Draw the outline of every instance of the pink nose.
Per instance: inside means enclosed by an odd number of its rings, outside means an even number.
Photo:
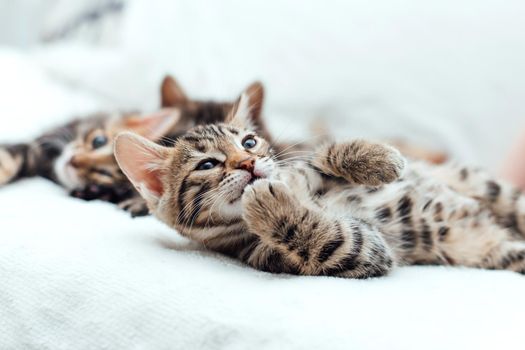
[[[240,169],[245,170],[251,173],[253,173],[254,169],[255,161],[253,158],[248,158],[238,163],[237,168]]]

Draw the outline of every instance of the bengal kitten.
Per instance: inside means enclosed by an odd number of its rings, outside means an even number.
[[[72,121],[41,136],[32,142],[6,145],[0,145],[0,186],[27,177],[39,176],[49,179],[70,191],[72,196],[88,200],[99,199],[119,204],[122,208],[130,212],[134,217],[148,214],[148,209],[144,201],[121,172],[113,156],[113,140],[118,133],[127,130],[135,132],[151,140],[168,146],[180,135],[195,125],[223,121],[234,103],[207,101],[196,101],[188,98],[182,89],[171,76],[165,76],[161,86],[161,104],[164,109],[149,115],[140,115],[136,113],[119,113],[113,114],[103,113]],[[263,95],[263,89],[260,83],[253,83],[244,91]],[[254,120],[263,134],[269,136],[262,120],[258,118]]]
[[[353,278],[365,278],[385,275],[396,265],[428,264],[457,265],[490,269],[504,269],[525,273],[525,198],[521,192],[494,180],[479,170],[449,166],[432,166],[422,162],[407,163],[397,150],[387,145],[360,140],[324,145],[313,152],[308,160],[277,161],[268,142],[254,132],[249,122],[253,99],[245,94],[224,123],[196,127],[178,139],[173,148],[162,147],[130,132],[117,137],[115,150],[117,160],[124,172],[146,200],[154,215],[171,227],[208,248],[236,258],[259,270],[304,275],[323,275]]]

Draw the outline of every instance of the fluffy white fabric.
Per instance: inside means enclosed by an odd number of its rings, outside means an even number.
[[[320,2],[297,2],[195,1],[161,2],[138,0],[131,3],[119,47],[104,49],[69,46],[44,48],[27,55],[7,49],[0,50],[0,106],[1,116],[0,141],[21,140],[79,113],[114,107],[139,107],[153,110],[157,103],[157,85],[163,73],[173,72],[192,96],[232,98],[250,79],[261,78],[268,88],[267,115],[275,134],[304,135],[308,119],[323,117],[338,136],[403,136],[417,141],[446,147],[460,159],[494,168],[522,123],[525,62],[523,2],[510,0],[501,5],[486,1],[465,1],[459,9],[456,1],[444,0],[432,4],[415,1],[335,2],[328,8]],[[131,219],[110,204],[69,199],[61,189],[41,179],[30,179],[0,189],[0,349],[298,349],[486,349],[523,347],[523,315],[525,308],[525,277],[513,273],[439,267],[414,267],[398,269],[389,277],[363,281],[271,275],[258,272],[225,258],[198,248],[152,218]]]

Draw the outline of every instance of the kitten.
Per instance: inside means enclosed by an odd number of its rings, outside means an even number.
[[[491,269],[505,269],[525,273],[525,198],[520,192],[492,179],[479,170],[449,166],[431,166],[426,163],[407,163],[397,150],[389,146],[362,140],[324,145],[315,150],[308,161],[279,162],[275,160],[269,143],[255,133],[250,125],[251,105],[258,102],[243,94],[225,123],[196,127],[178,139],[173,148],[165,148],[129,132],[117,137],[115,149],[116,158],[123,171],[146,200],[155,216],[184,235],[211,249],[236,258],[259,270],[280,273],[366,278],[386,275],[395,265],[427,264],[458,265]]]
[[[58,184],[78,197],[82,190],[86,199],[92,199],[99,198],[114,202],[128,196],[134,191],[127,180],[118,167],[112,154],[113,150],[112,140],[120,131],[131,130],[152,140],[158,140],[174,127],[179,118],[179,113],[175,110],[166,110],[146,116],[142,116],[135,114],[109,114],[103,113],[92,115],[87,118],[74,120],[61,127],[46,133],[29,143],[23,143],[0,146],[0,184],[5,184],[27,177],[40,176],[48,179]]]
[[[232,106],[230,102],[197,101],[189,99],[181,88],[171,76],[165,76],[161,86],[161,105],[165,108],[156,113],[144,116],[135,113],[97,114],[81,119],[74,120],[39,137],[32,142],[7,145],[0,145],[0,186],[26,177],[39,176],[49,179],[70,191],[72,196],[88,200],[99,199],[118,204],[134,216],[148,215],[148,211],[145,202],[136,192],[119,169],[113,155],[113,139],[117,133],[127,130],[135,132],[153,141],[168,145],[182,133],[195,125],[223,121]],[[263,89],[261,84],[256,82],[250,85],[245,91],[252,94],[260,94],[262,99]],[[269,136],[261,118],[254,120],[262,134]]]

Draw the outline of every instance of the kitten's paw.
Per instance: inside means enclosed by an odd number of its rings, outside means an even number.
[[[401,177],[406,165],[406,160],[397,149],[387,145],[379,143],[375,143],[362,140],[357,140],[352,142],[334,144],[326,147],[321,153],[327,155],[321,159],[320,169],[328,169],[328,173],[333,173],[346,179],[351,182],[362,185],[373,186],[379,186],[383,184],[391,183]]]
[[[119,208],[120,208],[130,213],[133,218],[145,216],[149,215],[149,209],[145,200],[141,197],[136,197],[123,201],[118,204]]]
[[[17,158],[12,156],[8,151],[3,148],[0,148],[0,186],[6,184],[14,178],[20,169],[21,163],[21,158]]]
[[[255,231],[260,232],[270,229],[273,224],[276,220],[293,212],[300,205],[287,185],[280,181],[258,180],[252,185],[246,188],[242,198],[243,212],[243,216],[245,220]]]
[[[379,185],[393,182],[400,178],[403,174],[406,166],[406,160],[398,150],[390,146],[382,144],[376,144],[375,147],[371,147],[369,151],[370,163],[370,168],[372,172],[369,177],[370,186]]]
[[[102,190],[101,189],[98,185],[92,184],[82,188],[78,188],[71,191],[70,194],[72,197],[88,201],[90,201],[98,199],[101,197]]]

